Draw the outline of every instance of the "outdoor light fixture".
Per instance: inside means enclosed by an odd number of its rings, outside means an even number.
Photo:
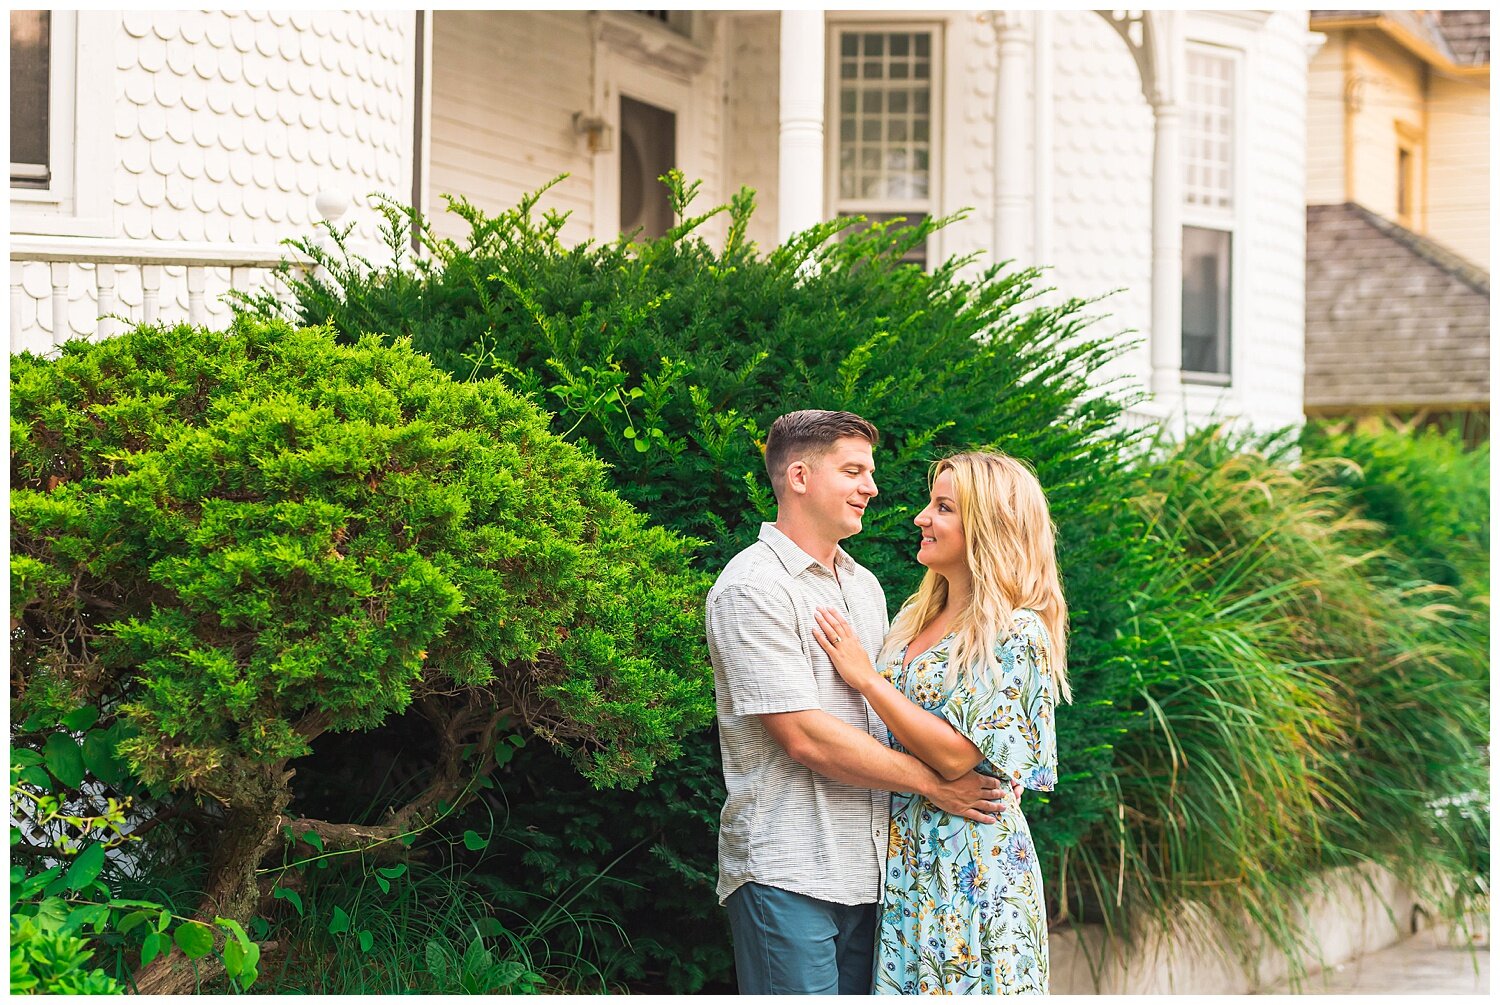
[[[573,126],[575,133],[588,136],[590,152],[594,153],[607,152],[612,148],[612,129],[601,116],[593,116],[580,112],[575,112],[572,117]]]

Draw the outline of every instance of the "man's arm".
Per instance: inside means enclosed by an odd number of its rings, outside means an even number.
[[[1003,810],[1002,781],[970,771],[955,780],[946,780],[916,758],[887,748],[870,735],[819,709],[759,715],[762,723],[793,760],[826,777],[848,784],[896,792],[909,792],[922,795],[947,812],[986,824],[994,822],[993,814]]]

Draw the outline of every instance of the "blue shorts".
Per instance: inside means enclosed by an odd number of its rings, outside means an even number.
[[[874,944],[876,934],[877,904],[841,905],[756,883],[747,883],[730,895],[726,902],[732,934],[739,993],[744,994],[868,994],[872,993]]]

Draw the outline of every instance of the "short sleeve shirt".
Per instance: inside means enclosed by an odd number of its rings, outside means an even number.
[[[707,633],[714,676],[720,742],[727,793],[720,820],[718,897],[721,903],[744,883],[751,881],[839,904],[852,905],[878,902],[889,817],[889,793],[832,781],[791,759],[758,717],[765,714],[820,709],[888,744],[888,731],[860,694],[843,682],[812,635],[815,608],[825,605],[842,611],[873,660],[888,628],[885,597],[875,577],[839,548],[835,561],[836,573],[811,557],[772,524],[762,524],[759,540],[730,561],[709,593],[706,606]]]

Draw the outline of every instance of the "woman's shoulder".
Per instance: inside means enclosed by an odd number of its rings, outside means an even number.
[[[1040,613],[1030,608],[1016,608],[1012,613],[1011,626],[1008,631],[1002,632],[997,644],[1002,648],[1017,650],[1030,646],[1037,647],[1046,647],[1048,643],[1048,633]]]

